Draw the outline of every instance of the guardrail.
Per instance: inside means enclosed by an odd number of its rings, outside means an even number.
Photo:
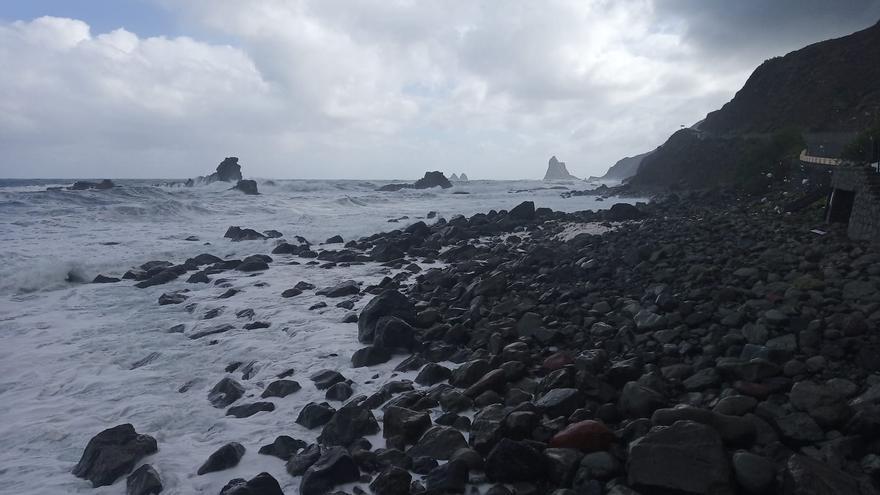
[[[842,159],[834,158],[820,157],[808,155],[806,149],[803,149],[799,156],[800,161],[807,163],[810,163],[823,165],[836,166],[840,165],[843,161]]]

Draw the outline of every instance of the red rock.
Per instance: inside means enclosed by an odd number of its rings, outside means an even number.
[[[590,420],[584,420],[570,425],[555,435],[550,441],[549,446],[555,448],[570,448],[579,449],[586,452],[590,452],[603,451],[608,449],[615,439],[614,434],[601,422]]]
[[[554,371],[574,363],[574,358],[568,352],[557,352],[545,359],[542,366],[549,371]]]

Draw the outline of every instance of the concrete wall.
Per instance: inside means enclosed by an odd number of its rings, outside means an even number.
[[[848,234],[851,239],[880,241],[880,198],[871,190],[870,185],[871,176],[876,174],[863,166],[841,166],[834,170],[831,183],[832,189],[855,192],[855,197],[848,225]],[[829,206],[833,209],[835,205],[833,203]]]

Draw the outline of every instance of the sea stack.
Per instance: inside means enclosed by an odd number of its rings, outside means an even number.
[[[558,180],[578,180],[578,178],[570,174],[567,170],[565,163],[560,161],[554,156],[549,159],[548,168],[543,180],[547,181]]]
[[[242,180],[241,167],[238,163],[238,157],[226,157],[217,167],[216,171],[208,176],[206,178],[205,182],[209,183],[217,181],[232,182],[236,183]]]

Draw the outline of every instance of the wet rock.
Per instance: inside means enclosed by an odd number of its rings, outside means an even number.
[[[401,319],[393,316],[380,317],[376,324],[373,345],[379,347],[390,349],[411,349],[415,346],[414,332],[413,328],[408,323]]]
[[[331,447],[324,450],[318,460],[307,470],[303,476],[300,488],[300,495],[323,495],[337,485],[353,482],[358,480],[360,476],[360,471],[349,453],[343,447]]]
[[[302,476],[321,456],[321,447],[315,443],[307,446],[303,449],[290,457],[285,467],[288,473],[292,476]]]
[[[524,221],[530,221],[535,218],[536,214],[534,202],[530,201],[524,201],[509,211],[508,216],[512,219]]]
[[[308,445],[306,442],[284,435],[276,437],[272,444],[265,445],[260,448],[258,452],[260,454],[274,456],[286,461],[292,457],[296,452],[304,448]]]
[[[303,426],[308,429],[312,429],[325,424],[332,418],[336,411],[328,403],[316,403],[312,402],[305,405],[294,422]]]
[[[228,324],[221,324],[205,329],[199,330],[187,335],[188,338],[194,340],[202,338],[207,336],[221,334],[235,329],[235,326]]]
[[[330,387],[326,392],[325,397],[327,400],[331,400],[342,401],[346,400],[352,396],[354,392],[351,386],[346,382],[340,382]]]
[[[299,295],[303,292],[301,289],[297,288],[293,287],[295,288],[290,288],[283,291],[281,295],[283,298],[287,298],[294,297]]]
[[[643,386],[636,382],[632,381],[625,384],[618,402],[618,410],[627,417],[634,418],[649,417],[656,410],[663,407],[667,404],[666,398],[661,394],[650,388]]]
[[[822,495],[855,494],[868,495],[876,492],[872,490],[862,490],[858,480],[847,474],[823,463],[799,454],[795,454],[788,458],[784,471],[783,492],[787,494],[800,495]]]
[[[239,478],[234,479],[227,483],[221,490],[220,495],[284,495],[279,483],[276,479],[266,472],[262,472],[250,480],[246,480]]]
[[[161,294],[158,300],[158,304],[161,306],[166,305],[171,305],[180,304],[184,302],[188,299],[188,296],[178,292],[172,293],[165,293]]]
[[[674,408],[660,409],[654,412],[651,418],[654,425],[668,426],[682,420],[694,421],[714,428],[721,436],[725,442],[743,445],[750,445],[756,434],[755,425],[749,420],[739,416],[730,416],[717,413],[713,411],[686,405],[679,405]]]
[[[237,465],[245,453],[246,449],[240,444],[235,442],[231,442],[223,446],[209,456],[205,463],[198,469],[197,474],[202,475],[209,473],[228,469]]]
[[[775,425],[784,439],[796,445],[803,445],[818,442],[824,439],[824,433],[817,423],[807,413],[795,412],[778,418],[774,418]]]
[[[158,473],[150,464],[143,464],[126,478],[126,495],[154,495],[158,494],[164,489]]]
[[[267,270],[269,267],[268,263],[272,261],[270,257],[264,255],[253,255],[243,259],[241,263],[237,265],[235,269],[242,272],[251,272]]]
[[[316,295],[321,295],[332,298],[343,297],[360,293],[359,284],[353,280],[346,280],[334,286],[321,289],[316,291]]]
[[[317,389],[324,390],[337,383],[346,381],[346,378],[339,372],[332,370],[321,370],[311,375],[310,378],[314,383]]]
[[[430,428],[419,439],[414,446],[407,450],[407,454],[412,458],[425,456],[443,460],[448,460],[453,453],[458,449],[463,448],[467,448],[468,444],[461,432],[451,427],[438,425]]]
[[[254,415],[260,412],[270,412],[275,410],[275,405],[271,402],[257,402],[253,403],[245,404],[234,406],[227,410],[226,416],[232,416],[238,418],[246,418]]]
[[[563,416],[568,416],[583,405],[584,401],[583,397],[577,389],[571,388],[558,388],[549,391],[535,402],[535,406],[543,413],[552,418]]]
[[[266,239],[266,236],[252,229],[247,228],[243,229],[237,226],[230,226],[224,235],[225,238],[228,238],[235,242],[249,240],[259,240]]]
[[[371,492],[376,495],[409,495],[412,477],[407,470],[392,466],[382,471],[369,485]]]
[[[846,397],[837,390],[829,386],[816,384],[810,381],[802,381],[794,384],[789,394],[792,405],[797,409],[808,413],[819,425],[827,427],[837,426],[849,419],[851,412],[850,408],[846,402]]]
[[[618,222],[617,221],[637,220],[645,218],[647,215],[636,207],[632,205],[624,203],[615,203],[606,213],[606,218],[610,221]]]
[[[461,494],[465,492],[465,488],[468,480],[469,471],[467,466],[464,462],[456,461],[437,466],[428,473],[425,479],[428,492],[440,494],[453,493]]]
[[[351,363],[353,368],[358,368],[362,367],[373,366],[387,362],[392,358],[391,354],[389,350],[383,347],[378,347],[373,345],[369,345],[358,350],[351,356]]]
[[[549,443],[551,447],[558,448],[577,449],[586,452],[591,452],[607,450],[615,440],[614,434],[603,423],[592,420],[584,420],[569,425],[564,429],[552,437]]]
[[[281,398],[285,397],[300,390],[301,386],[297,381],[282,379],[270,383],[266,388],[261,395],[262,398],[276,397]]]
[[[259,329],[268,328],[272,325],[268,322],[257,321],[255,322],[251,322],[244,325],[243,328],[246,330],[252,330]]]
[[[418,385],[430,386],[449,379],[452,373],[450,369],[435,363],[427,363],[421,370],[414,380]]]
[[[208,399],[215,408],[225,408],[233,403],[243,396],[244,392],[244,387],[237,381],[230,377],[223,377],[209,392]]]
[[[257,195],[259,194],[256,181],[252,180],[239,180],[236,185],[232,189],[240,191],[248,195]]]
[[[124,424],[104,430],[92,438],[88,443],[79,461],[71,472],[76,476],[91,481],[93,487],[105,486],[112,484],[120,477],[130,472],[136,463],[144,457],[157,451],[157,442],[153,437],[137,433],[131,424]]]
[[[503,437],[486,458],[485,469],[487,477],[492,481],[507,483],[512,483],[522,481],[528,481],[532,482],[546,478],[548,473],[547,466],[547,461],[543,455],[526,442],[517,442]]]
[[[732,463],[736,479],[740,486],[747,490],[750,493],[767,493],[774,484],[776,477],[776,468],[774,463],[768,458],[745,451],[741,451],[734,454],[732,459]]]
[[[347,406],[338,410],[324,426],[317,440],[323,445],[348,446],[358,438],[374,434],[380,431],[378,423],[370,410],[361,406]]]
[[[670,426],[654,427],[643,437],[629,445],[628,480],[630,486],[647,492],[664,490],[700,494],[729,493],[732,489],[730,485],[730,468],[720,435],[710,427],[690,421],[679,421]]]
[[[358,340],[363,343],[372,343],[375,335],[376,326],[381,317],[390,316],[396,317],[410,324],[414,323],[416,316],[414,305],[407,297],[395,290],[388,290],[371,299],[361,312],[358,319]]]
[[[565,448],[549,448],[544,450],[543,454],[546,460],[548,475],[549,480],[556,486],[571,486],[574,479],[575,474],[579,467],[583,454],[577,450]]]
[[[120,281],[122,279],[120,279],[116,277],[110,277],[99,274],[92,281],[92,283],[115,283]]]
[[[432,424],[430,416],[425,412],[415,411],[401,407],[395,406],[389,406],[384,410],[383,425],[383,436],[386,438],[393,438],[398,437],[408,444],[415,443]]]

